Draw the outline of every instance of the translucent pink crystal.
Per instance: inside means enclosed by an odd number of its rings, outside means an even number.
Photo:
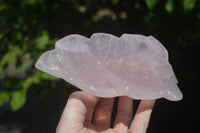
[[[37,68],[45,72],[63,79],[77,87],[94,95],[102,97],[112,97],[126,95],[135,99],[155,99],[163,97],[170,100],[175,101],[182,99],[182,94],[177,85],[178,83],[172,68],[168,61],[168,53],[161,43],[152,36],[146,37],[142,35],[124,34],[119,38],[110,34],[102,33],[95,33],[89,39],[77,34],[70,35],[63,38],[56,43],[55,49],[44,53],[39,59],[36,64]]]

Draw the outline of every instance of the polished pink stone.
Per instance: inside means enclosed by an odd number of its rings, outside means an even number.
[[[119,38],[110,34],[102,33],[94,33],[89,39],[80,35],[75,34],[67,36],[58,41],[55,46],[55,49],[44,53],[39,59],[36,64],[37,68],[45,72],[63,79],[77,87],[94,95],[102,97],[114,97],[124,95],[128,96],[134,99],[155,99],[163,97],[170,100],[175,101],[182,99],[182,94],[177,85],[177,80],[172,68],[168,61],[168,52],[160,42],[151,36],[146,37],[146,36],[134,34],[124,34]]]

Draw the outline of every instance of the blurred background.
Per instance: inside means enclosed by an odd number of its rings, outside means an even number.
[[[65,104],[70,93],[78,89],[62,80],[39,71],[35,69],[34,65],[36,61],[43,52],[54,48],[55,42],[59,39],[70,34],[80,34],[89,37],[96,32],[104,32],[113,34],[119,36],[124,33],[149,35],[153,35],[156,38],[166,47],[169,52],[169,58],[179,82],[179,86],[184,96],[183,100],[177,102],[173,102],[163,99],[157,100],[152,116],[149,128],[147,133],[189,133],[187,132],[195,133],[199,132],[200,116],[199,92],[200,56],[200,1],[196,0],[96,0],[37,0],[0,0],[0,133],[51,133],[55,132],[56,127]]]

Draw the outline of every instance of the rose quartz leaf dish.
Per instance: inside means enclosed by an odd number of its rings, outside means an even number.
[[[152,36],[146,36],[134,34],[124,34],[119,38],[110,34],[102,33],[94,33],[89,39],[77,34],[70,35],[63,38],[56,43],[55,49],[44,53],[39,59],[36,64],[36,68],[55,76],[61,78],[77,87],[94,95],[102,97],[112,97],[124,95],[128,96],[134,99],[156,99],[164,97],[165,98],[172,101],[177,101],[182,99],[182,94],[177,85],[177,80],[172,68],[168,61],[168,52],[161,43]]]

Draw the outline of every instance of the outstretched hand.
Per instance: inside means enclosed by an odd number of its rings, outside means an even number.
[[[58,133],[95,133],[99,132],[106,133],[145,133],[148,126],[149,121],[150,117],[155,101],[156,100],[142,100],[140,103],[133,120],[132,121],[133,109],[133,100],[127,96],[123,96],[119,97],[116,117],[113,125],[111,125],[111,119],[113,110],[114,98],[100,98],[87,93],[83,91],[79,91],[71,94],[69,98],[65,108],[62,115],[56,131]]]

